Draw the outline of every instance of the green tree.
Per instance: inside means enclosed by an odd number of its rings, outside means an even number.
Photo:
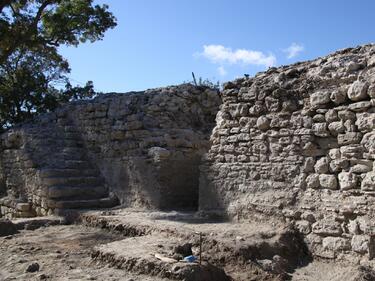
[[[71,87],[67,75],[70,71],[69,64],[58,52],[58,48],[63,45],[68,46],[75,46],[87,42],[94,42],[103,38],[105,31],[116,26],[116,19],[108,9],[107,5],[94,5],[92,0],[0,0],[0,130],[31,117],[35,114],[52,110],[61,103],[74,99],[89,98],[94,94],[92,82],[83,87]]]

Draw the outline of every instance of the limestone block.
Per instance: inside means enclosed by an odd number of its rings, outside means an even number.
[[[310,249],[315,252],[315,249],[320,248],[322,243],[322,237],[316,234],[312,233],[308,234],[309,235],[304,236],[304,241],[309,248]]]
[[[248,112],[250,115],[251,116],[259,116],[265,113],[266,112],[266,108],[263,103],[262,101],[256,101],[256,102],[253,106],[249,108]]]
[[[373,236],[375,235],[375,226],[373,221],[370,217],[366,216],[361,216],[356,219],[356,221],[357,223],[361,232],[361,233]],[[362,202],[365,203],[365,200]]]
[[[313,121],[311,117],[309,116],[303,116],[302,121],[303,119],[303,127],[306,128],[312,128]]]
[[[230,143],[237,143],[238,141],[238,136],[237,135],[234,135],[227,137],[227,141]]]
[[[362,134],[358,132],[347,132],[344,134],[339,134],[337,138],[338,140],[338,144],[341,145],[346,145],[360,143],[360,142],[362,138]]]
[[[319,187],[320,186],[319,175],[320,174],[311,174],[307,176],[306,181],[307,188],[312,188],[314,189]]]
[[[237,161],[242,162],[247,162],[248,160],[248,156],[246,155],[238,155],[237,157]]]
[[[319,181],[321,188],[327,189],[331,189],[333,190],[337,189],[337,179],[335,175],[325,174],[320,174],[319,177]]]
[[[353,103],[348,106],[349,110],[351,110],[355,112],[361,112],[365,111],[371,107],[371,102],[369,101],[361,101],[359,102]]]
[[[340,223],[332,219],[326,219],[315,222],[312,226],[312,229],[313,233],[323,236],[340,236],[342,233],[342,229]]]
[[[333,122],[328,124],[328,129],[332,135],[337,136],[337,135],[345,132],[345,127],[343,122],[339,121],[335,122]]]
[[[328,157],[321,157],[316,163],[314,167],[316,173],[320,174],[324,174],[328,172],[329,168],[329,162],[327,158]]]
[[[320,92],[313,93],[310,97],[310,103],[313,108],[317,108],[330,102],[332,100],[330,99],[331,93],[328,91],[318,91]]]
[[[353,173],[358,174],[363,174],[371,171],[372,169],[372,167],[364,164],[355,164],[355,165],[351,167],[350,171]]]
[[[363,145],[367,152],[372,153],[370,154],[375,154],[375,132],[368,132],[370,133],[366,133],[363,137],[361,143]]]
[[[375,191],[375,172],[373,171],[367,173],[366,174],[362,181],[361,188],[364,191]]]
[[[340,147],[340,151],[342,159],[361,159],[365,148],[360,144],[350,144],[352,145],[348,145]]]
[[[329,132],[327,129],[327,123],[315,123],[312,125],[312,129],[314,133],[314,135],[321,137],[328,137],[330,133]]]
[[[358,128],[359,131],[364,132],[368,132],[372,131],[375,127],[375,113],[368,113],[367,112],[363,113],[357,114],[357,119],[355,123],[355,124]]]
[[[341,190],[347,190],[359,187],[358,184],[358,177],[357,175],[350,172],[342,172],[338,174],[339,185]]]
[[[295,223],[296,229],[301,233],[305,235],[308,235],[311,231],[311,226],[309,221],[304,220],[300,220]]]
[[[328,153],[330,159],[335,160],[336,160],[340,159],[341,155],[340,149],[336,148],[332,149],[330,149]]]
[[[333,122],[334,122],[339,120],[337,111],[333,109],[329,109],[325,114],[325,120],[330,123]]]
[[[339,112],[338,110],[338,115],[339,119],[343,121],[350,120],[355,120],[356,118],[356,114],[353,112],[349,110],[340,110]]]
[[[310,173],[308,172],[312,172],[314,171],[314,167],[315,161],[313,157],[307,157],[305,160],[305,162],[303,168],[303,172]]]
[[[363,235],[355,235],[352,237],[351,244],[352,250],[358,253],[363,254],[369,254],[369,259],[373,258],[375,254],[375,240],[373,236]]]
[[[336,252],[348,250],[350,249],[351,245],[350,241],[347,239],[339,237],[324,237],[322,241],[323,249],[332,251]]]
[[[321,123],[326,121],[325,116],[326,115],[321,114],[317,114],[313,116],[313,121],[317,123],[321,122]]]
[[[369,86],[367,82],[357,81],[356,81],[349,87],[348,92],[348,97],[353,101],[359,101],[368,98],[367,91]]]
[[[272,128],[285,128],[290,126],[290,123],[289,118],[286,118],[282,116],[278,115],[275,116],[274,115],[271,121],[270,126]]]
[[[256,126],[257,124],[258,129],[263,130],[261,131],[265,131],[269,129],[270,125],[270,121],[267,117],[263,116],[262,116],[258,118],[257,122]]]
[[[275,98],[269,97],[269,96],[265,98],[265,103],[266,107],[269,112],[278,112],[280,109],[280,100]]]
[[[347,99],[347,93],[341,90],[335,90],[331,93],[330,98],[336,105],[344,103]]]

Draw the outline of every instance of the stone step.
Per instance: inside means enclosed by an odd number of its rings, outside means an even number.
[[[78,130],[75,126],[68,125],[65,125],[63,129],[64,129],[64,133],[65,132],[75,133],[79,131]]]
[[[64,147],[77,147],[82,148],[83,146],[83,141],[75,139],[64,138]]]
[[[44,169],[40,171],[40,175],[42,178],[57,177],[68,177],[87,176],[99,176],[100,174],[99,170],[93,169]]]
[[[86,152],[86,150],[81,147],[72,146],[70,147],[64,147],[61,151],[61,153],[67,154],[71,153],[72,154],[85,154]]]
[[[72,201],[66,200],[62,201],[54,200],[49,200],[48,202],[48,206],[49,208],[58,209],[78,209],[99,208],[110,208],[115,206],[118,204],[118,200],[116,198],[112,197],[105,197],[105,198],[86,200],[70,200]]]
[[[102,185],[92,186],[63,186],[55,185],[57,186],[52,186],[48,188],[48,197],[54,199],[74,198],[79,199],[96,199],[104,197],[108,195],[108,191],[107,188]]]
[[[81,136],[78,132],[65,132],[64,137],[64,139],[74,140],[78,140],[82,137]]]
[[[74,153],[68,153],[60,152],[55,155],[55,157],[58,159],[71,160],[75,161],[80,160],[84,161],[86,160],[86,156],[84,154],[80,153],[72,154]]]
[[[91,164],[88,161],[84,160],[64,160],[62,161],[55,161],[57,162],[53,163],[53,167],[67,169],[91,169],[93,168]]]
[[[54,177],[42,178],[42,182],[44,186],[60,185],[75,186],[79,186],[84,185],[88,186],[93,185],[100,185],[104,183],[104,181],[101,177],[95,176],[90,177],[90,176],[79,176],[75,177]]]

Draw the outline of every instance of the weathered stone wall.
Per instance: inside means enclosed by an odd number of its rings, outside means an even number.
[[[183,85],[123,94],[105,94],[91,101],[84,101],[68,104],[51,113],[42,115],[32,122],[15,127],[2,135],[0,167],[0,193],[2,181],[6,189],[6,196],[0,199],[2,214],[17,216],[45,215],[58,209],[104,207],[113,205],[116,197],[124,206],[131,207],[170,209],[197,208],[198,203],[199,171],[201,157],[209,148],[209,137],[220,102],[218,92],[208,88]]]
[[[214,125],[215,116],[221,101],[217,91],[211,89],[195,87],[187,84],[176,87],[170,87],[150,90],[139,93],[130,93],[121,96],[117,94],[109,95],[88,105],[84,103],[77,105],[77,109],[71,115],[75,125],[80,132],[92,159],[96,161],[109,186],[115,191],[122,203],[128,206],[146,206],[158,208],[198,207],[199,167],[202,155],[210,149],[208,139]]]
[[[273,68],[252,78],[240,79],[226,84],[222,93],[223,103],[216,119],[217,124],[211,137],[212,146],[201,169],[200,206],[201,210],[220,213],[239,219],[246,219],[258,216],[265,219],[277,218],[294,222],[296,226],[306,237],[306,242],[315,255],[332,258],[344,256],[349,252],[351,258],[365,255],[371,259],[375,253],[374,234],[375,172],[374,168],[375,150],[375,45],[368,45],[352,49],[346,49],[316,60],[278,68]]]

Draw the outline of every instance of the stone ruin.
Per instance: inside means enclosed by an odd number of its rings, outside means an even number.
[[[2,135],[0,177],[2,185],[1,190],[6,190],[7,196],[0,201],[2,215],[20,217],[52,214],[64,209],[110,207],[120,204],[124,206],[153,209],[196,209],[198,205],[199,171],[200,160],[209,147],[209,138],[220,102],[218,91],[203,87],[196,87],[186,84],[176,87],[170,87],[142,92],[134,92],[123,94],[107,94],[93,100],[71,103],[51,113],[42,115],[32,122],[13,128]]]
[[[103,95],[93,100],[71,103],[51,113],[40,116],[32,122],[15,127],[2,135],[0,171],[0,190],[4,195],[0,202],[2,217],[45,215],[67,209],[109,207],[119,204],[126,207],[167,210],[199,209],[202,214],[223,216],[234,221],[269,220],[291,224],[301,233],[312,255],[325,258],[341,258],[356,262],[364,258],[370,260],[375,256],[375,167],[375,44],[342,50],[323,58],[267,70],[251,78],[242,78],[226,83],[220,93],[211,89],[187,84],[135,93]]]
[[[268,219],[277,218],[294,223],[296,228],[305,236],[305,241],[313,255],[328,258],[335,258],[347,252],[351,253],[351,257],[365,255],[372,260],[375,254],[374,220],[375,200],[375,44],[352,49],[346,49],[316,60],[278,68],[272,68],[249,79],[240,79],[226,84],[221,94],[223,103],[216,119],[216,124],[211,137],[212,144],[202,168],[200,187],[200,209],[213,212],[223,212],[230,217],[238,219],[250,219],[260,215]]]

